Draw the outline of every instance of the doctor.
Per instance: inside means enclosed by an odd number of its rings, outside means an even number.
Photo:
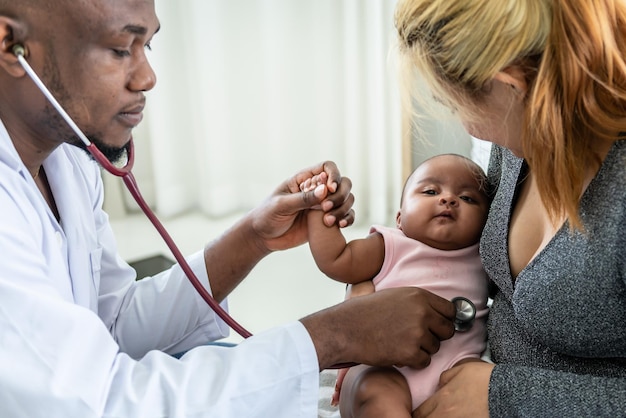
[[[145,102],[144,93],[155,85],[155,76],[143,53],[159,27],[152,0],[19,0],[0,0],[0,369],[0,415],[8,417],[286,417],[316,417],[319,371],[340,362],[363,362],[376,365],[398,364],[425,367],[441,341],[453,335],[453,304],[420,289],[396,289],[343,303],[248,339],[234,349],[202,345],[226,335],[227,329],[202,301],[177,267],[136,283],[134,271],[119,258],[106,214],[102,210],[103,192],[99,168],[77,145],[77,140],[26,75],[11,51],[15,43],[25,46],[30,64],[93,142],[112,159],[117,158],[130,139],[132,130],[140,121]],[[271,252],[304,243],[307,231],[300,212],[321,203],[328,224],[350,225],[353,221],[350,180],[341,178],[335,164],[325,163],[299,173],[283,183],[268,199],[201,252],[189,257],[191,266],[217,300],[223,302],[259,260]],[[297,189],[302,180],[323,171],[329,175],[329,185],[304,195]],[[189,350],[179,361],[167,354]]]

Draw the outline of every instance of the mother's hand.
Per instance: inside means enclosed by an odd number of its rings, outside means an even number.
[[[494,365],[486,362],[468,362],[452,368],[441,375],[439,388],[435,394],[420,405],[413,414],[413,418],[432,417],[444,417],[448,418],[463,417],[489,417],[488,392],[490,378]]]

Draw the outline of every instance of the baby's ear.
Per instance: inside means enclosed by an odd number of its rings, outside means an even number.
[[[396,218],[396,225],[398,229],[402,230],[401,223],[401,213],[400,209],[397,213]]]

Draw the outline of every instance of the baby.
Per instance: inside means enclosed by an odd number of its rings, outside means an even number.
[[[354,297],[390,287],[418,286],[448,299],[461,296],[471,300],[477,308],[476,320],[468,332],[458,332],[449,340],[443,341],[438,352],[433,355],[429,366],[421,371],[407,367],[391,368],[378,368],[362,365],[339,371],[333,403],[339,402],[342,417],[370,416],[375,417],[406,417],[436,390],[441,373],[464,359],[479,359],[486,346],[487,280],[479,258],[478,244],[488,213],[490,198],[485,189],[486,177],[481,168],[469,159],[455,154],[444,154],[432,158],[422,163],[406,181],[399,210],[396,217],[396,227],[373,226],[368,237],[347,242],[338,227],[329,228],[322,223],[322,211],[311,210],[308,214],[309,243],[312,254],[320,270],[333,279],[352,285],[348,297]],[[327,180],[318,176],[303,183],[300,188],[308,191]]]

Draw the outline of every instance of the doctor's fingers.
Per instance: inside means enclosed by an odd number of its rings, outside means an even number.
[[[417,369],[422,369],[427,367],[431,361],[431,356],[439,350],[440,342],[438,338],[431,333],[425,332],[416,338],[410,337],[407,338],[406,333],[392,332],[392,335],[387,335],[387,341],[376,348],[380,350],[379,355],[383,357],[384,361],[372,362],[373,365],[403,367],[407,366]],[[393,329],[393,324],[389,324],[387,330]],[[400,337],[402,333],[405,337]]]
[[[413,349],[414,353],[404,365],[419,368],[427,367],[430,362],[430,356],[439,351],[441,341],[451,338],[454,334],[454,324],[448,316],[448,311],[446,303],[451,303],[442,299],[444,303],[439,307],[439,297],[429,292],[423,291],[410,296],[409,301],[405,302],[407,310],[405,316],[399,315],[394,318],[395,325],[404,336],[403,346],[409,349]],[[406,289],[409,293],[414,290],[418,292],[422,289],[412,288],[414,289]]]
[[[417,369],[421,369],[425,368],[430,364],[432,355],[439,351],[440,345],[440,340],[432,334],[426,334],[413,341],[410,339],[404,343],[409,349],[404,355],[407,360],[396,362],[394,365],[398,367],[408,366]]]
[[[333,206],[333,208],[325,213],[324,218],[324,222],[327,226],[331,226],[336,223],[341,228],[349,226],[353,224],[355,219],[355,212],[352,208],[354,201],[354,196],[350,193],[346,199],[337,207]],[[324,209],[326,201],[322,203],[322,209]]]
[[[325,213],[324,218],[324,222],[328,227],[336,224],[341,227],[352,225],[355,219],[355,213],[352,207],[355,200],[354,195],[350,192],[352,185],[350,178],[344,177],[336,192],[331,192],[327,183],[326,184],[320,183],[314,178],[308,179],[301,183],[299,187],[300,193],[293,193],[291,194],[297,196],[302,206],[298,209],[317,209],[321,208]]]
[[[412,326],[417,333],[426,332],[426,330],[433,335],[439,340],[446,340],[450,338],[454,335],[454,325],[453,321],[455,317],[456,311],[453,303],[429,291],[416,287],[404,288],[406,299],[403,303],[407,303],[408,315],[405,319],[410,322],[406,326]]]
[[[377,365],[404,365],[422,369],[430,363],[430,356],[439,350],[441,340],[450,338],[454,333],[454,326],[452,320],[446,316],[448,307],[446,303],[451,305],[451,315],[455,310],[450,302],[422,289],[414,287],[407,287],[381,290],[371,295],[355,298],[367,301],[371,305],[375,306],[376,311],[373,315],[365,317],[370,322],[369,326],[378,330],[368,333],[367,341],[373,345],[372,350],[378,350],[378,355],[391,363]],[[439,311],[443,310],[445,314]]]
[[[327,226],[331,226],[335,223],[342,227],[350,225],[354,222],[355,216],[354,210],[352,208],[355,200],[354,196],[351,192],[352,184],[351,180],[347,177],[343,177],[341,183],[338,184],[338,188],[334,193],[327,189],[329,193],[321,203],[321,207],[326,213],[324,217],[324,221]]]

